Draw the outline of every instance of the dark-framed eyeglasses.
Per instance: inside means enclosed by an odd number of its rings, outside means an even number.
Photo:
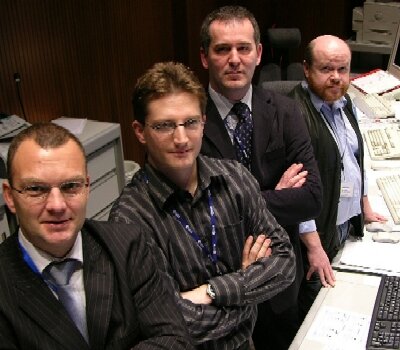
[[[158,133],[163,134],[172,134],[175,130],[177,127],[182,126],[184,127],[186,131],[198,131],[201,126],[204,125],[204,121],[199,118],[190,118],[185,121],[186,122],[180,123],[176,123],[172,121],[165,121],[157,122],[152,124],[148,124],[146,123],[145,125],[151,128]]]

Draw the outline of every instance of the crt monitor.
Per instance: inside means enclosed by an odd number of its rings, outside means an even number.
[[[390,57],[387,71],[398,79],[400,79],[400,47],[399,43],[400,37],[400,23],[399,25],[394,43],[391,53]]]

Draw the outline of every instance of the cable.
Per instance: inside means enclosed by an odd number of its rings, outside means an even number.
[[[20,84],[21,80],[20,75],[19,73],[14,73],[13,77],[16,84],[16,87],[18,99],[21,109],[22,109],[23,117],[23,118],[26,122],[27,120],[23,103],[21,96],[20,88]]]

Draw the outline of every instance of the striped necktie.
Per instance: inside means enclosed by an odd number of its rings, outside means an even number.
[[[250,109],[245,103],[239,102],[232,107],[233,113],[237,116],[239,120],[234,132],[234,144],[236,152],[237,158],[246,168],[250,170],[251,160],[251,154],[252,138],[253,126]]]
[[[88,342],[88,336],[85,310],[72,295],[73,286],[69,284],[72,274],[81,266],[81,262],[75,259],[66,259],[64,260],[50,263],[43,272],[43,275],[45,279],[49,284],[52,289],[57,295],[59,300],[63,305],[69,315],[87,342]]]

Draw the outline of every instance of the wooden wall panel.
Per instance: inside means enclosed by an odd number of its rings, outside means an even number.
[[[18,72],[21,77],[20,87],[28,122],[45,121],[62,116],[93,119],[102,121],[117,122],[121,124],[125,158],[143,163],[144,153],[131,130],[132,115],[131,96],[136,79],[156,61],[179,60],[190,66],[199,76],[201,81],[206,85],[208,80],[206,71],[202,68],[199,57],[199,31],[202,20],[209,11],[221,5],[236,4],[247,6],[256,16],[262,32],[274,25],[282,27],[298,26],[302,32],[304,46],[307,41],[319,34],[330,33],[347,36],[351,27],[351,9],[362,0],[337,0],[328,4],[323,0],[250,0],[244,1],[209,0],[0,0],[0,112],[23,115],[18,102],[13,74]],[[303,47],[298,51],[301,59]]]
[[[20,85],[27,118],[30,122],[50,120],[62,116],[82,118],[122,123],[125,158],[142,162],[144,152],[139,148],[130,126],[132,119],[131,94],[137,77],[156,61],[173,59],[172,15],[170,2],[153,0],[141,1],[117,0],[64,0],[60,1],[48,0],[0,0],[0,111],[22,115],[17,99],[13,74],[17,72],[21,75]]]

